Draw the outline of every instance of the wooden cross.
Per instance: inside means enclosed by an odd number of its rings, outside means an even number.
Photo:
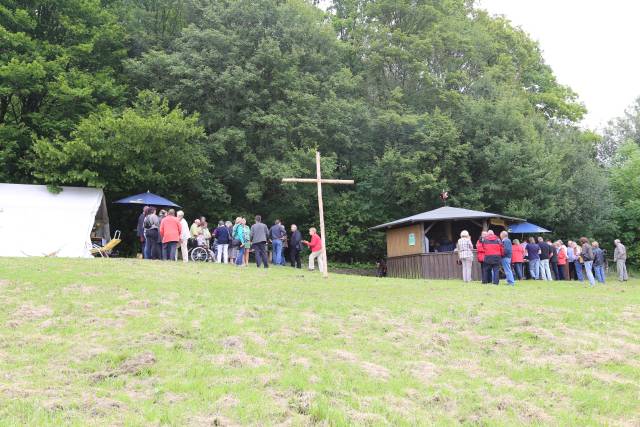
[[[322,242],[322,253],[323,267],[324,271],[322,271],[324,278],[328,277],[328,262],[326,248],[326,237],[324,219],[323,201],[322,192],[322,184],[355,184],[354,180],[322,179],[321,174],[320,153],[316,150],[316,178],[285,178],[281,181],[284,183],[313,183],[317,184],[318,203],[320,223],[320,230]]]

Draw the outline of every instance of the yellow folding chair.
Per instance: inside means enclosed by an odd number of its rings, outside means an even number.
[[[121,233],[118,229],[114,234],[113,238],[106,244],[102,246],[96,244],[92,244],[92,248],[89,252],[94,256],[99,254],[101,257],[106,258],[110,257],[111,252],[117,245],[121,243]]]

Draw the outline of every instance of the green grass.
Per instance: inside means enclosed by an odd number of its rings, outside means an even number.
[[[514,288],[456,282],[418,281],[335,275],[325,281],[316,274],[275,267],[268,271],[206,264],[174,264],[133,260],[71,260],[33,259],[0,259],[0,425],[312,425],[509,425],[532,424],[573,425],[640,425],[640,282],[614,283],[592,289],[573,283],[523,283]]]

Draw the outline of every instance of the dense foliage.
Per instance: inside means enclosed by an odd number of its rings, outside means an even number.
[[[369,226],[436,207],[440,190],[450,190],[452,205],[496,211],[525,218],[551,228],[565,238],[585,234],[610,240],[618,226],[635,235],[617,210],[627,195],[609,192],[609,169],[619,145],[576,126],[585,111],[574,92],[557,82],[535,42],[502,18],[491,17],[468,0],[336,0],[327,14],[304,0],[61,0],[3,0],[0,10],[0,179],[4,181],[103,186],[111,198],[152,189],[177,199],[190,216],[203,213],[217,219],[257,213],[306,226],[317,222],[314,186],[281,185],[282,176],[313,176],[313,152],[318,148],[324,156],[323,174],[357,180],[356,188],[326,188],[328,235],[332,254],[344,260],[366,260],[383,252],[381,235],[367,231]],[[616,185],[626,185],[618,170]]]

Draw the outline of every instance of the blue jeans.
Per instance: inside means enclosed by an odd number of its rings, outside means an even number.
[[[520,263],[514,263],[515,272],[518,280],[523,280],[524,278],[523,263],[518,262]]]
[[[502,258],[502,265],[506,278],[507,284],[510,285],[515,285],[515,281],[511,267],[511,258]]]
[[[581,282],[583,281],[583,276],[584,278],[582,271],[582,264],[581,264],[577,261],[574,262],[574,263],[576,275],[577,280]]]
[[[551,273],[550,267],[550,263],[549,259],[545,259],[547,260],[540,260],[540,264],[541,274],[542,275],[541,279],[547,281],[552,281],[553,279]]]
[[[283,241],[281,240],[273,240],[272,243],[272,248],[273,252],[272,257],[272,264],[277,265],[281,265],[282,263],[282,257]]]
[[[163,243],[162,248],[163,246],[163,260],[175,261],[176,257],[177,242],[166,242],[168,243]]]
[[[539,259],[529,260],[529,267],[531,278],[534,280],[538,280],[539,278],[540,264],[540,260]]]
[[[235,263],[237,265],[242,265],[244,261],[244,256],[245,248],[242,246],[238,248],[238,251],[236,256]]]
[[[595,278],[594,278],[592,269],[593,265],[593,261],[585,261],[584,264],[586,276],[591,286],[595,286]]]
[[[596,280],[601,283],[605,283],[605,272],[604,265],[594,265],[594,271]]]

